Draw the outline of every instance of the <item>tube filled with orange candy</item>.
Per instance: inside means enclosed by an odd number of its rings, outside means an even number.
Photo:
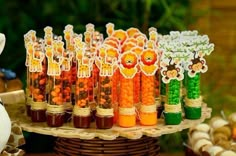
[[[114,115],[113,122],[115,123],[117,122],[118,114],[118,99],[119,95],[118,91],[119,87],[119,78],[120,72],[119,74],[118,66],[114,68],[112,69],[114,69],[113,74],[111,77],[112,81],[112,107],[114,111]],[[111,62],[111,60],[116,59],[114,60],[118,60],[118,49],[114,47],[113,49],[113,47],[109,47],[106,52],[107,54],[107,62]]]
[[[89,94],[88,96],[89,90],[88,84],[89,80],[89,77],[85,78],[87,77],[82,78],[78,77],[80,78],[77,78],[75,89],[75,103],[73,115],[73,121],[74,127],[79,128],[89,128],[90,126],[91,118],[89,104]]]
[[[77,76],[75,88],[75,105],[73,111],[73,121],[74,127],[79,128],[88,128],[90,127],[91,117],[91,109],[89,105],[89,82],[91,75],[91,71],[93,63],[93,60],[89,60],[91,59],[85,54],[85,44],[86,43],[82,42],[82,38],[79,37],[75,39],[75,46],[77,65]]]
[[[97,128],[102,129],[107,129],[112,128],[114,119],[114,108],[113,110],[114,103],[113,105],[114,100],[111,98],[115,97],[113,95],[113,78],[114,72],[117,67],[117,59],[112,57],[111,56],[109,50],[103,45],[99,50],[99,56],[95,58],[95,62],[97,66],[99,69],[99,74],[98,93],[98,105],[96,109],[96,124]]]
[[[120,44],[120,38],[113,34],[115,30],[114,29],[114,24],[110,23],[109,22],[106,26],[106,30],[108,37],[104,40],[103,45],[104,45],[108,47],[107,54],[110,59],[114,59],[114,58],[118,60],[119,50],[118,51]],[[112,76],[112,101],[114,112],[114,118],[113,122],[116,123],[118,119],[118,112],[119,94],[119,81],[120,73],[118,69],[114,69],[114,73]],[[124,33],[126,32],[122,31],[120,32]],[[125,38],[125,35],[124,36]]]
[[[120,63],[119,67],[121,75],[120,78],[120,91],[119,104],[119,108],[118,125],[122,127],[132,127],[136,125],[136,110],[134,104],[134,81],[133,79],[138,70],[137,67],[138,60],[137,56],[134,52],[130,51],[127,51],[122,54],[121,54],[119,59]]]
[[[26,56],[25,65],[27,69],[26,70],[27,74],[26,75],[26,90],[25,88],[26,96],[26,112],[27,116],[31,117],[31,111],[32,95],[32,89],[33,85],[32,83],[33,79],[32,72],[29,71],[30,65],[30,63],[32,59],[32,55],[34,48],[33,44],[30,43],[34,43],[36,40],[36,32],[32,30],[31,30],[24,35],[24,40],[26,51]]]
[[[63,60],[62,67],[62,71],[61,75],[62,79],[63,97],[63,103],[65,111],[65,118],[64,116],[65,122],[69,122],[71,118],[73,108],[74,96],[74,92],[76,77],[76,61],[74,57],[75,56],[74,47],[74,37],[75,33],[73,31],[73,26],[68,24],[67,26],[66,24],[64,31],[63,30],[65,42],[66,43],[65,50],[61,52],[64,59]]]
[[[139,66],[136,67],[138,67],[138,71],[135,75],[133,79],[134,81],[134,104],[137,106],[135,107],[139,107],[141,100],[141,71]],[[136,46],[132,48],[131,51],[135,52],[137,54],[138,58],[143,50],[143,47]],[[139,120],[138,117],[137,119]]]
[[[72,77],[71,64],[73,53],[69,51],[67,51],[63,53],[63,57],[64,57],[62,65],[62,71],[61,75],[62,81],[62,87],[63,93],[62,95],[63,99],[63,103],[65,111],[65,122],[66,122],[70,121],[73,107],[72,102],[72,80],[71,82]]]
[[[77,71],[76,68],[77,68],[76,65],[75,51],[74,42],[75,37],[79,36],[77,35],[79,34],[74,33],[72,24],[71,26],[70,24],[66,25],[64,31],[63,30],[65,42],[66,43],[65,50],[67,54],[70,53],[72,53],[72,59],[71,60],[70,71],[67,72],[70,72],[70,77],[71,89],[70,93],[71,99],[71,106],[68,102],[66,105],[66,109],[65,118],[66,120],[69,119],[69,118],[71,114],[72,105],[74,105],[75,98],[74,97],[75,89],[75,85],[77,77],[76,72]],[[70,56],[71,54],[69,54],[70,58],[71,56]]]
[[[158,56],[155,50],[150,48],[147,48],[142,52],[141,57],[140,67],[142,72],[141,79],[141,91],[142,95],[141,102],[141,106],[139,111],[140,119],[140,124],[143,125],[155,125],[157,122],[157,107],[155,101],[155,74],[158,68],[157,61],[158,63],[157,56]]]
[[[95,28],[93,24],[90,23],[86,25],[86,30],[84,34],[84,38],[86,45],[86,54],[91,60],[94,59],[95,56],[97,56],[97,49],[100,44],[101,46],[101,44],[103,40],[103,35],[97,31],[95,31]],[[89,101],[92,107],[94,113],[95,107],[95,100],[97,97],[96,90],[97,92],[98,82],[98,73],[99,75],[98,67],[93,63],[92,71],[89,83]]]
[[[36,41],[27,43],[27,49],[29,60],[30,81],[32,84],[30,91],[31,90],[32,99],[31,104],[31,118],[32,122],[44,122],[46,119],[45,113],[46,111],[46,72],[46,64],[45,55],[43,51],[43,45],[42,41],[38,40]]]
[[[47,112],[46,111],[47,117],[47,122],[48,126],[53,127],[58,127],[63,125],[64,121],[64,108],[62,96],[63,96],[62,80],[61,75],[61,65],[63,61],[63,57],[60,50],[56,46],[61,45],[63,49],[63,46],[62,41],[55,41],[53,42],[57,42],[52,44],[52,46],[47,46],[45,47],[47,60],[48,60],[48,68],[47,73],[48,77],[49,89],[49,95],[48,99]]]

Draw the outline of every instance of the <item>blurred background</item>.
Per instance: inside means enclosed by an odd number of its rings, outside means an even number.
[[[89,23],[93,23],[98,31],[105,33],[105,25],[109,22],[115,23],[115,29],[126,29],[130,27],[138,27],[143,33],[147,33],[149,27],[157,27],[158,33],[165,34],[172,30],[198,30],[200,34],[205,34],[209,35],[210,41],[215,44],[215,49],[211,55],[206,58],[209,69],[207,73],[202,74],[201,89],[206,103],[213,109],[212,116],[219,115],[223,110],[226,115],[236,110],[236,30],[236,1],[226,0],[223,1],[219,0],[69,0],[53,0],[47,1],[43,0],[39,1],[35,0],[0,0],[0,32],[6,34],[6,46],[0,58],[0,68],[12,69],[22,81],[25,85],[26,74],[25,61],[26,52],[24,46],[23,35],[31,29],[36,30],[38,37],[43,37],[43,28],[47,26],[52,26],[55,34],[62,35],[64,28],[67,24],[73,24],[75,33],[83,33],[85,29],[85,25]],[[186,131],[161,137],[162,150],[166,151],[172,147],[173,151],[183,149],[182,142],[186,140]]]

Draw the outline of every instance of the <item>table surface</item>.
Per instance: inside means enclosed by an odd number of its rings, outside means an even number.
[[[32,123],[30,118],[25,115],[25,106],[21,104],[22,105],[7,105],[6,107],[12,120],[16,120],[19,121],[20,125],[24,131],[33,132],[41,134],[54,136],[57,137],[73,138],[86,139],[92,139],[96,137],[106,140],[114,140],[120,136],[125,137],[129,139],[138,139],[145,135],[151,137],[158,137],[162,135],[167,134],[173,133],[187,129],[197,124],[202,123],[206,119],[211,117],[212,109],[208,107],[204,102],[202,108],[202,115],[200,119],[196,120],[191,120],[185,119],[178,125],[165,125],[164,119],[158,119],[158,124],[153,126],[146,126],[136,125],[135,127],[127,128],[123,128],[115,125],[110,129],[103,130],[95,128],[95,123],[91,123],[91,128],[87,129],[74,128],[72,123],[67,123],[60,127],[48,127],[46,122],[40,123]]]

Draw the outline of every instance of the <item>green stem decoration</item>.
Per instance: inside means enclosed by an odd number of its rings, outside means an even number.
[[[189,77],[187,74],[187,85],[186,83],[187,91],[187,98],[190,99],[196,99],[200,97],[200,73],[198,73],[193,77]]]
[[[176,80],[171,80],[169,84],[167,86],[167,104],[173,104],[173,105],[181,103],[180,102],[180,81]]]

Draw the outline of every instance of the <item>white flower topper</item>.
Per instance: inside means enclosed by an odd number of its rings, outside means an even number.
[[[175,53],[178,52],[183,53],[177,55],[180,56],[182,67],[184,67],[184,70],[188,71],[188,76],[193,77],[198,73],[202,73],[206,72],[208,68],[206,64],[206,60],[202,57],[208,54],[209,56],[214,49],[214,44],[210,43],[209,44],[209,39],[207,35],[198,35],[198,31],[181,31],[183,32],[176,31],[172,31],[171,30],[170,35],[166,35],[162,37],[159,43],[159,47],[163,52],[165,55],[165,51],[171,52],[168,55],[175,58],[177,54]]]

